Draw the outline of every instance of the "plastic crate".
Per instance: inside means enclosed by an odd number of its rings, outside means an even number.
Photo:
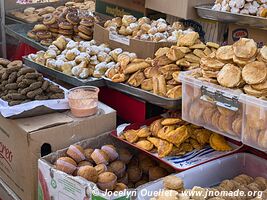
[[[242,125],[242,105],[239,100],[240,92],[233,90],[221,87],[221,86],[210,83],[196,79],[190,75],[196,71],[181,72],[179,77],[182,84],[182,118],[186,121],[213,131],[238,141],[241,141]]]
[[[267,178],[267,160],[248,153],[238,153],[209,162],[199,166],[180,173],[175,175],[184,180],[185,188],[190,189],[196,186],[205,187],[209,187],[216,186],[224,180],[233,178],[241,174],[246,174],[253,177],[257,177],[259,176]],[[137,196],[138,194],[137,200],[148,200],[152,197],[143,195],[145,194],[153,194],[154,191],[158,191],[164,188],[163,183],[163,179],[158,180],[144,185],[137,188],[138,191]]]
[[[242,102],[243,106],[243,125],[242,138],[242,142],[247,145],[253,147],[262,151],[267,152],[267,101],[251,96],[244,94],[240,96],[240,101]]]

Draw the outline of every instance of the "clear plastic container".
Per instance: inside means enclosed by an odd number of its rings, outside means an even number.
[[[69,105],[71,109],[72,114],[77,117],[85,117],[93,115],[97,113],[98,109],[98,98],[99,88],[91,86],[80,86],[82,87],[78,87],[71,89],[68,93],[68,97]]]
[[[242,105],[239,101],[240,92],[222,87],[214,84],[202,81],[190,76],[193,71],[187,72],[181,72],[179,77],[182,83],[182,117],[184,120],[196,125],[201,126],[218,133],[238,141],[241,141],[242,125]]]
[[[241,94],[240,100],[243,104],[243,125],[242,142],[245,144],[265,152],[267,152],[267,101],[251,96],[243,94],[242,96]]]
[[[204,164],[199,166],[180,173],[176,175],[184,180],[185,188],[187,189],[191,189],[195,186],[205,187],[209,187],[216,186],[224,180],[233,178],[241,174],[246,174],[255,178],[259,176],[262,177],[267,178],[267,160],[248,153],[240,153],[234,154]],[[151,197],[143,195],[146,193],[152,194],[154,191],[158,191],[163,188],[163,178],[158,180],[144,185],[137,188],[138,192],[138,200],[149,200]]]

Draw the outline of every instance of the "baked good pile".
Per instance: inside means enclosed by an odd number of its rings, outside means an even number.
[[[215,53],[219,46],[218,44],[209,42],[205,44],[199,40],[199,34],[195,32],[188,33],[179,35],[178,42],[176,46],[160,48],[155,54],[155,59],[146,58],[148,59],[138,59],[122,54],[118,58],[118,65],[111,68],[106,72],[106,76],[114,82],[122,83],[126,83],[134,87],[140,87],[144,90],[149,91],[157,95],[174,99],[181,98],[182,92],[181,84],[178,78],[180,71],[185,71],[197,68],[200,66],[200,58],[208,56],[212,53]]]
[[[45,46],[49,46],[58,36],[63,35],[66,37],[74,39],[76,41],[88,41],[93,39],[93,33],[95,18],[93,14],[86,9],[81,9],[71,5],[66,7],[64,6],[58,7],[53,13],[47,14],[43,16],[42,24],[35,25],[33,29],[27,33],[27,36],[39,42]]]
[[[248,15],[258,16],[266,18],[267,16],[267,2],[264,0],[216,0],[215,3],[215,4],[212,8],[213,10],[220,11],[235,13],[238,13]]]
[[[195,77],[201,80],[206,81],[213,83],[218,84],[224,87],[236,89],[241,93],[246,93],[246,94],[265,99],[267,95],[267,46],[263,46],[262,48],[257,48],[257,44],[253,39],[241,38],[236,42],[232,45],[224,46],[218,48],[217,52],[206,57],[203,57],[200,62],[201,72],[193,74]]]
[[[180,178],[172,175],[168,176],[163,179],[164,190],[160,192],[158,196],[152,198],[149,200],[168,200],[166,199],[175,200],[196,200],[194,199],[201,200],[226,200],[230,199],[259,200],[263,200],[267,198],[267,179],[263,177],[258,177],[254,178],[246,174],[241,174],[229,180],[224,180],[217,186],[209,188],[203,188],[196,186],[191,189],[184,189],[184,181]],[[230,192],[238,191],[237,196],[215,196],[216,193],[223,192],[221,191],[225,191]],[[262,191],[262,197],[257,197],[257,194],[255,193],[252,195],[248,195],[248,191]],[[184,193],[181,192],[184,191]],[[244,192],[244,194],[241,193]]]
[[[35,100],[61,99],[65,98],[64,97],[64,91],[56,85],[48,81],[43,78],[42,74],[38,73],[35,69],[29,68],[23,65],[22,61],[16,60],[11,62],[11,61],[1,58],[0,59],[0,98],[5,101],[7,101],[9,106],[12,106],[20,104],[29,102]]]
[[[52,7],[53,6],[48,6],[40,8],[28,7],[22,11],[11,11],[10,14],[17,18],[27,22],[30,23],[34,23],[42,20],[47,14],[54,13],[57,9],[57,11],[61,11],[66,7],[70,7],[70,6],[78,8],[82,10],[86,10],[92,12],[94,12],[95,8],[95,2],[93,1],[87,1],[83,3],[68,2],[64,5],[66,6],[60,6],[56,8]]]
[[[105,44],[97,45],[94,40],[77,42],[63,36],[59,36],[48,48],[47,52],[41,51],[37,52],[37,54],[30,54],[28,57],[32,60],[37,63],[45,66],[62,72],[68,75],[74,76],[81,79],[85,79],[89,77],[93,77],[98,78],[102,77],[109,68],[112,68],[117,65],[118,57],[120,54],[127,55],[131,57],[136,58],[136,54],[134,53],[125,52],[120,48],[112,50]]]
[[[136,145],[136,146],[152,153],[157,152],[159,157],[162,158],[168,156],[180,156],[192,151],[195,149],[199,150],[203,148],[208,144],[214,149],[218,151],[229,151],[233,149],[222,136],[205,129],[188,123],[184,121],[179,118],[161,118],[153,122],[148,126],[143,127],[137,130],[130,129],[126,131],[119,137],[131,143]]]
[[[130,38],[156,42],[177,42],[177,35],[182,32],[183,32],[184,28],[184,26],[179,22],[174,22],[172,26],[167,24],[166,20],[165,20],[161,18],[157,20],[152,20],[146,17],[143,17],[138,19],[135,17],[131,15],[124,15],[122,18],[118,17],[112,19],[105,22],[104,27],[110,31],[111,32],[126,36]]]
[[[103,145],[100,149],[84,148],[79,145],[71,145],[66,152],[66,155],[57,159],[55,163],[55,168],[68,174],[82,177],[89,181],[97,184],[98,188],[104,191],[120,191],[129,188],[135,188],[148,182],[164,177],[173,172],[173,170],[163,164],[156,161],[145,155],[141,154],[135,157],[131,152],[124,148],[117,148],[113,145],[109,144],[107,145]]]

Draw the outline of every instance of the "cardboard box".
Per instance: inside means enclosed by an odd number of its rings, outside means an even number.
[[[126,37],[118,34],[115,34],[107,30],[100,24],[95,24],[94,29],[94,40],[99,43],[105,43],[109,44],[110,47],[114,49],[117,48],[121,48],[126,51],[133,52],[137,54],[138,58],[144,58],[144,59],[149,57],[154,59],[154,55],[157,50],[162,47],[169,47],[177,43],[163,42],[157,42],[147,41],[132,39]]]
[[[232,44],[237,41],[241,38],[250,38],[255,40],[256,43],[257,41],[258,47],[262,47],[265,44],[267,44],[267,39],[266,35],[267,33],[267,29],[262,29],[252,28],[247,26],[234,24],[230,24],[229,26],[228,41],[229,44]]]
[[[101,103],[99,105],[99,112],[94,116],[86,118],[74,118],[70,113],[70,111],[62,113],[55,113],[29,118],[12,120],[0,117],[0,169],[0,176],[7,185],[23,200],[37,200],[37,162],[40,157],[49,153],[66,147],[78,141],[80,141],[86,138],[94,137],[104,132],[112,130],[116,127],[116,113],[113,109]]]
[[[214,0],[146,0],[145,7],[153,10],[167,14],[181,18],[188,19],[196,19],[197,17],[197,13],[195,8],[194,7],[198,5],[205,4],[214,3]]]
[[[130,15],[128,14],[134,15],[134,16],[139,18],[145,16],[146,14],[145,4],[145,0],[133,0],[135,1],[129,0],[96,0],[96,12],[99,13],[110,16],[115,17],[121,17],[124,15]]]
[[[38,195],[39,199],[37,200],[51,200],[49,199],[58,200],[96,200],[113,200],[117,199],[124,200],[129,200],[133,198],[127,197],[127,193],[107,195],[106,192],[102,191],[96,187],[97,185],[84,179],[80,177],[76,177],[67,174],[54,168],[53,163],[60,157],[66,155],[67,149],[63,149],[39,159],[38,164],[38,179],[39,177],[38,185],[39,191]],[[129,149],[129,146],[119,141],[113,137],[109,135],[111,133],[107,132],[100,136],[94,138],[88,139],[78,143],[80,145],[84,148],[99,148],[103,145],[108,144],[112,144],[116,147],[124,147]],[[129,192],[133,190],[127,190]]]

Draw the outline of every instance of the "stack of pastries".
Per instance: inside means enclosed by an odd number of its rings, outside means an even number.
[[[66,155],[57,159],[55,163],[55,168],[68,174],[82,177],[87,180],[94,183],[103,191],[121,191],[130,188],[135,188],[148,182],[156,180],[165,176],[173,172],[173,170],[166,166],[156,161],[145,155],[134,156],[131,152],[124,148],[116,148],[113,144],[102,145],[99,149],[85,148],[79,145],[71,145],[66,152]]]
[[[105,22],[104,27],[110,31],[111,32],[125,36],[130,38],[143,40],[157,42],[177,42],[177,38],[178,34],[182,33],[184,29],[184,27],[182,23],[178,22],[174,22],[172,26],[168,25],[166,21],[167,20],[165,20],[161,18],[157,20],[151,20],[147,17],[143,17],[138,19],[131,15],[124,15],[122,18],[118,17],[112,19]]]
[[[267,16],[267,2],[264,0],[216,0],[215,3],[215,4],[212,8],[213,10],[220,11],[235,13],[238,13],[247,15],[258,16],[266,18]]]
[[[64,7],[65,6],[57,8],[53,13],[44,15],[43,18],[42,24],[35,25],[33,29],[27,33],[28,37],[29,37],[39,42],[45,46],[49,46],[58,36],[63,35],[66,37],[74,39],[76,41],[80,41],[84,40],[87,41],[92,40],[93,36],[94,23],[96,19],[92,13],[74,6],[70,6]]]
[[[201,127],[196,126],[188,123],[176,117],[170,118],[162,118],[154,121],[148,126],[143,127],[137,130],[127,130],[119,137],[131,143],[136,145],[136,146],[152,153],[157,152],[159,157],[162,158],[168,156],[178,156],[183,155],[194,150],[195,149],[199,150],[203,148],[209,144],[214,150],[221,151],[229,151],[233,149],[227,142],[224,137]]]
[[[52,13],[56,11],[62,11],[63,8],[72,6],[73,7],[79,8],[79,9],[88,11],[93,12],[95,11],[95,2],[93,1],[86,1],[83,3],[79,3],[71,2],[72,1],[65,3],[65,6],[60,6],[56,8],[49,6],[37,8],[32,7],[28,7],[22,11],[17,11],[17,10],[9,12],[11,13],[10,14],[19,19],[25,21],[29,23],[34,23],[40,21],[44,18],[46,14]],[[55,0],[53,1],[57,1],[59,0]],[[49,1],[52,2],[51,0]],[[33,3],[35,2],[30,2]]]
[[[32,60],[37,63],[45,66],[62,72],[68,75],[73,76],[82,79],[87,79],[88,77],[92,77],[99,78],[103,76],[108,69],[113,67],[117,65],[117,59],[120,54],[128,55],[132,57],[136,58],[136,54],[133,53],[123,52],[123,50],[119,48],[112,50],[105,44],[97,45],[94,40],[77,42],[63,36],[59,36],[48,48],[47,52],[40,51],[35,54],[30,54],[28,57]]]
[[[226,200],[230,199],[259,200],[263,200],[267,199],[267,179],[263,177],[258,177],[254,178],[246,174],[240,174],[232,179],[228,179],[224,180],[217,186],[209,188],[203,188],[195,185],[192,189],[183,189],[184,182],[181,178],[174,176],[168,176],[163,179],[163,183],[164,187],[163,191],[161,191],[154,197],[149,200],[153,200],[196,200],[194,199],[201,200]]]
[[[119,65],[115,66],[107,71],[106,76],[114,82],[126,83],[134,87],[140,87],[144,90],[149,91],[157,95],[174,99],[181,98],[182,91],[181,90],[181,84],[178,78],[180,71],[184,71],[199,68],[201,57],[205,57],[216,51],[219,46],[218,44],[208,42],[206,45],[199,40],[199,34],[195,32],[180,35],[177,45],[170,47],[172,48],[167,47],[161,48],[155,53],[155,59],[146,58],[148,59],[138,59],[130,57],[127,55],[121,54],[118,58]]]

